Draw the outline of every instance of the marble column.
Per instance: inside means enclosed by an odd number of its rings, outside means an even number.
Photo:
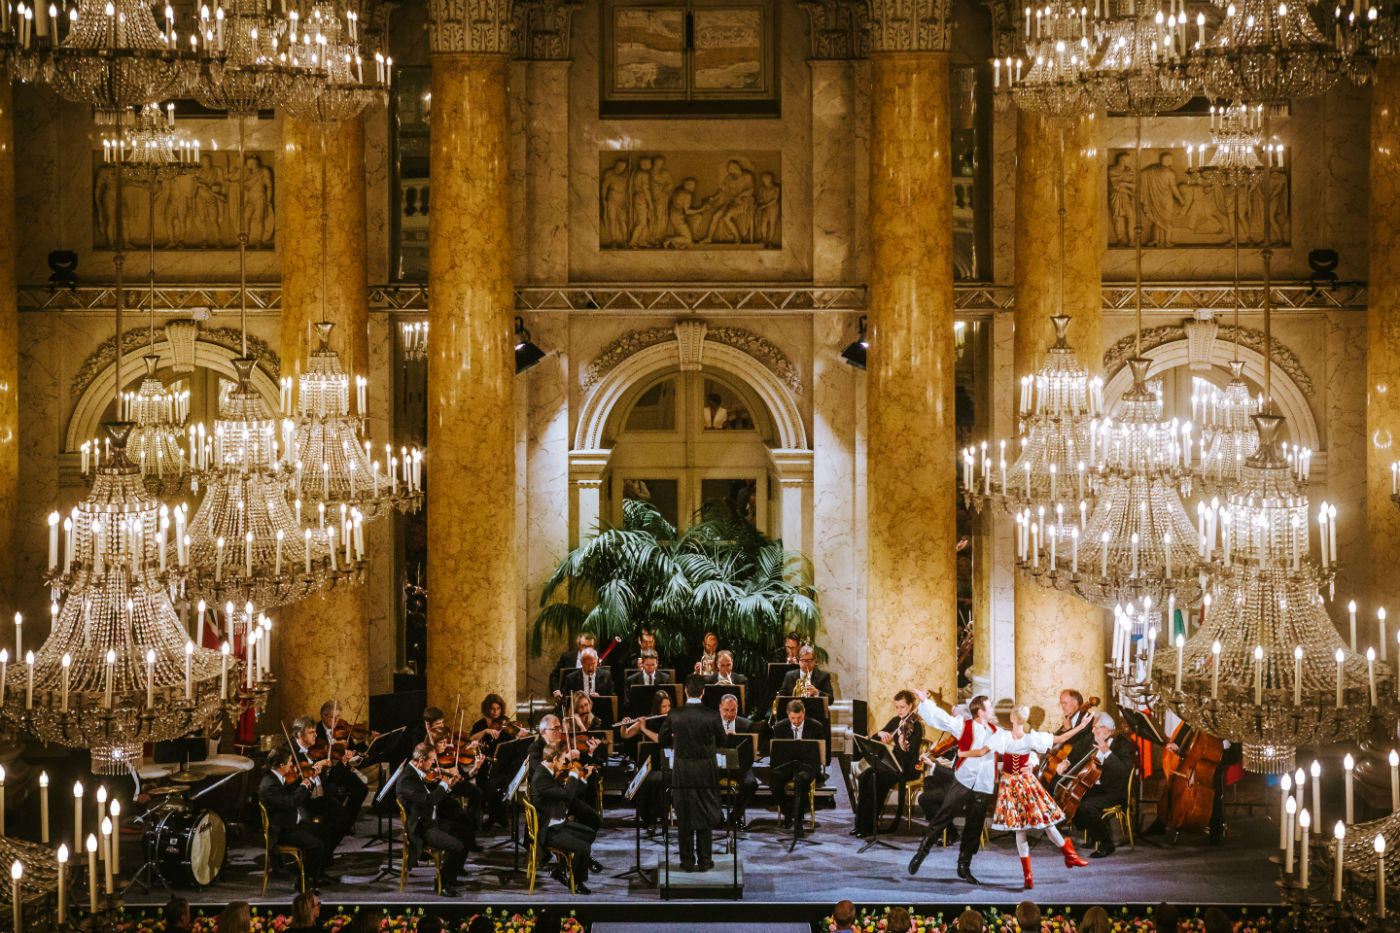
[[[1101,259],[1102,117],[1091,116],[1061,123],[1023,112],[1018,115],[1016,184],[1014,372],[1017,380],[1036,371],[1055,335],[1049,319],[1060,312],[1059,178],[1062,128],[1065,218],[1063,311],[1072,317],[1068,340],[1091,375],[1101,372]],[[1086,696],[1104,696],[1104,611],[1067,594],[1042,587],[1018,572],[1014,583],[1016,703],[1044,710],[1050,723],[1058,722],[1058,695],[1063,688],[1075,688]]]
[[[0,542],[4,543],[7,557],[0,566],[0,605],[13,611],[16,595],[14,561],[19,462],[18,347],[14,154],[14,112],[12,86],[5,80],[0,91]]]
[[[872,252],[868,299],[870,345],[868,375],[868,481],[867,695],[871,703],[882,708],[895,690],[913,686],[937,691],[948,704],[956,697],[956,512],[950,116],[947,9],[929,0],[909,4],[880,0],[872,3],[870,206]]]
[[[1369,306],[1366,355],[1367,381],[1367,480],[1366,505],[1372,606],[1400,607],[1400,578],[1394,570],[1400,563],[1400,510],[1392,499],[1391,464],[1400,459],[1400,317],[1394,310],[1400,303],[1400,63],[1389,59],[1379,62],[1371,90],[1369,240]]]
[[[281,375],[297,380],[316,341],[312,325],[324,319],[334,324],[330,339],[348,373],[365,374],[368,370],[367,237],[364,118],[324,127],[326,237],[322,256],[322,126],[284,116],[282,170],[278,191],[279,226],[296,234],[280,238],[282,272]],[[324,701],[338,698],[348,718],[367,707],[369,691],[369,627],[363,586],[339,587],[279,611],[278,692],[284,720],[303,714],[317,716]]]
[[[430,6],[432,120],[430,130],[430,183],[433,201],[429,228],[428,509],[428,699],[447,704],[460,690],[465,708],[472,709],[486,692],[497,692],[513,705],[517,695],[517,648],[523,631],[518,606],[512,332],[513,296],[508,174],[510,146],[507,109],[509,5],[433,0]]]

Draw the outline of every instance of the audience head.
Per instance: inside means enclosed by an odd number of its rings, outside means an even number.
[[[912,926],[911,917],[906,909],[901,907],[895,907],[888,912],[886,919],[886,933],[908,933]]]
[[[1154,912],[1155,929],[1157,933],[1178,933],[1180,923],[1178,909],[1173,905],[1162,903],[1157,906]]]
[[[699,698],[703,695],[705,684],[705,679],[703,675],[693,673],[688,675],[685,681],[685,693],[688,698]]]
[[[180,928],[189,928],[191,920],[190,906],[187,900],[173,895],[170,900],[162,910],[162,917],[168,930]]]
[[[673,702],[673,696],[671,692],[667,690],[658,690],[654,695],[652,710],[652,716],[666,715],[670,713]]]
[[[216,933],[251,933],[251,911],[249,903],[245,901],[234,901],[227,905],[220,913],[216,919],[215,926]]]
[[[347,929],[348,933],[380,933],[383,924],[384,914],[382,910],[376,909],[361,909],[354,916]]]
[[[1104,908],[1095,905],[1087,911],[1077,927],[1078,933],[1112,933],[1112,924],[1108,915]]]
[[[981,913],[975,910],[967,909],[958,918],[956,925],[956,933],[984,933],[985,927],[985,922]]]
[[[416,933],[444,933],[444,921],[440,916],[432,915],[424,915],[417,920]],[[473,928],[468,928],[470,932]]]
[[[293,927],[311,927],[317,924],[319,919],[320,905],[317,895],[313,892],[308,891],[297,895],[292,904],[291,919]]]
[[[483,915],[476,915],[471,921],[468,927],[467,933],[494,933],[495,929],[495,922],[490,918]],[[419,933],[422,933],[422,928],[420,923]]]
[[[1217,907],[1212,907],[1203,914],[1203,922],[1205,933],[1231,933],[1232,924],[1227,915],[1223,910]]]
[[[489,721],[504,718],[506,705],[504,699],[496,693],[488,693],[482,702],[480,707],[481,715]]]
[[[847,929],[853,926],[856,918],[856,911],[853,902],[849,900],[841,900],[835,906],[833,913],[833,918],[837,925],[838,930]]]
[[[1015,907],[1015,918],[1022,933],[1040,933],[1042,923],[1041,912],[1039,908],[1033,901],[1024,900]]]

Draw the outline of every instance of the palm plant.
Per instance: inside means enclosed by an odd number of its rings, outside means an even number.
[[[674,658],[696,653],[706,631],[715,631],[721,646],[733,652],[736,669],[761,683],[766,663],[780,647],[785,631],[793,631],[812,642],[821,624],[807,559],[758,531],[730,502],[719,500],[703,505],[697,522],[680,535],[650,503],[626,499],[622,527],[602,526],[597,535],[568,554],[543,586],[540,611],[532,625],[531,652],[537,656],[542,652],[544,636],[571,637],[584,630],[594,635],[601,646],[615,638],[630,640],[645,626],[655,634],[659,653]]]

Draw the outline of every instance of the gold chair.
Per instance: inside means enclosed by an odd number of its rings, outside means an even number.
[[[1133,832],[1134,818],[1136,814],[1136,809],[1134,803],[1134,784],[1138,780],[1137,769],[1135,768],[1130,771],[1124,803],[1107,808],[1102,812],[1105,818],[1117,818],[1120,830],[1127,838],[1130,848],[1135,848]]]
[[[521,794],[521,803],[525,813],[527,835],[529,839],[529,847],[527,861],[527,871],[528,893],[533,894],[536,878],[539,859],[539,820],[537,811],[526,795]],[[570,891],[571,895],[575,893],[575,879],[572,853],[553,847],[546,847],[546,851],[554,856],[568,872]]]
[[[273,845],[271,839],[269,816],[263,802],[258,801],[264,838],[265,859],[262,892],[265,895],[274,855],[291,858],[296,864],[300,880],[299,891],[306,891],[306,878],[304,858],[300,847],[289,845]]]
[[[816,781],[814,780],[809,786],[809,804],[808,808],[810,821],[810,828],[814,831],[818,825],[816,820],[815,809],[815,791]],[[785,784],[785,793],[790,797],[794,795],[796,791],[796,785],[794,781],[787,781]]]
[[[397,801],[401,823],[402,841],[402,854],[399,893],[403,892],[410,870],[409,858],[410,844],[407,827],[406,811],[401,801]],[[442,892],[442,866],[445,853],[440,849],[429,846],[424,846],[422,855],[433,862],[435,873],[435,890],[439,896]]]

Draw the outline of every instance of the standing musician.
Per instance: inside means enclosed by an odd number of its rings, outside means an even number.
[[[706,632],[702,641],[702,654],[693,671],[704,676],[715,674],[718,648],[718,636],[713,632]]]
[[[713,829],[722,817],[719,794],[719,775],[715,751],[723,742],[725,731],[718,712],[703,705],[704,677],[697,673],[687,677],[685,685],[686,703],[669,715],[661,728],[660,743],[674,748],[672,775],[672,802],[678,829],[681,870],[706,872],[714,867],[712,852]]]
[[[758,791],[759,785],[750,760],[742,769],[736,778],[736,799],[732,808],[728,821],[735,829],[743,830],[747,827],[746,814],[747,807]],[[726,735],[737,735],[750,734],[756,732],[750,720],[739,715],[739,705],[737,697],[733,694],[725,694],[721,699],[719,706],[721,724]]]
[[[415,748],[397,783],[396,794],[406,813],[405,829],[409,842],[409,865],[416,863],[426,846],[442,849],[445,854],[442,870],[443,895],[451,897],[459,896],[456,886],[469,849],[474,839],[474,831],[446,801],[461,776],[437,772],[434,767],[436,757],[433,747],[425,743]]]
[[[328,791],[329,777],[326,773],[333,763],[328,753],[318,759],[312,757],[311,750],[316,743],[317,722],[309,716],[301,716],[294,720],[292,726],[293,743],[291,749],[299,765],[311,765],[316,778],[310,789],[310,797],[305,807],[325,827],[330,848],[334,849],[353,827],[354,818],[348,809],[337,801]],[[363,800],[363,786],[359,800]]]
[[[779,697],[805,696],[810,697],[824,696],[830,701],[834,699],[834,694],[829,673],[817,669],[814,647],[804,644],[798,651],[798,669],[787,673],[779,690]]]
[[[551,743],[543,749],[540,762],[531,773],[529,789],[531,803],[536,809],[539,821],[540,845],[559,849],[572,854],[576,891],[582,895],[592,894],[586,883],[590,869],[597,871],[602,869],[592,857],[591,849],[597,830],[584,823],[567,819],[585,793],[586,781],[592,770],[584,766],[581,775],[569,772],[568,753],[561,744]],[[560,865],[550,875],[556,880],[567,886],[568,879]]]
[[[317,730],[317,743],[330,749],[336,746],[335,730],[339,723],[346,735],[343,744],[345,748],[345,757],[331,766],[327,775],[327,781],[353,821],[357,817],[367,793],[367,782],[356,769],[363,760],[363,753],[378,734],[371,731],[365,740],[357,742],[346,726],[352,726],[341,719],[338,701],[330,700],[322,705]]]
[[[803,821],[811,789],[819,775],[806,762],[795,762],[795,769],[789,778],[774,774],[771,779],[770,788],[775,796],[780,813],[780,825],[782,829],[794,828],[797,836],[803,836]],[[805,720],[806,709],[801,700],[793,699],[787,703],[786,717],[773,728],[772,739],[824,740],[828,738],[824,724],[817,720]],[[789,803],[785,785],[789,779],[793,785],[793,797]]]
[[[340,879],[325,872],[338,840],[332,841],[327,825],[315,823],[307,809],[312,787],[320,778],[302,779],[297,759],[287,746],[278,746],[267,757],[267,769],[258,786],[258,798],[267,813],[269,830],[272,834],[271,845],[292,845],[301,850],[306,872],[307,888],[337,884]]]
[[[850,835],[861,837],[868,836],[875,832],[879,806],[891,790],[899,783],[917,779],[920,748],[923,739],[924,725],[917,712],[914,694],[907,690],[901,690],[894,695],[895,716],[890,719],[877,734],[879,741],[892,745],[892,752],[902,772],[899,776],[869,768],[861,773],[857,781],[858,790],[855,826]]]
[[[562,703],[567,695],[580,691],[591,696],[610,696],[615,694],[611,672],[600,665],[597,653],[593,648],[587,648],[580,651],[579,658],[580,665],[578,669],[566,673],[561,679],[561,689],[555,692],[555,698]]]
[[[628,686],[637,685],[650,686],[668,684],[672,682],[670,673],[659,671],[659,657],[656,651],[651,649],[645,649],[640,654],[638,663],[639,669],[627,675],[627,682]]]
[[[744,686],[748,684],[748,679],[746,675],[734,672],[734,661],[732,653],[726,649],[717,653],[715,664],[715,672],[707,675],[704,680],[706,684],[720,684]]]
[[[1242,746],[1192,728],[1168,708],[1164,718],[1171,738],[1164,747],[1163,764],[1167,779],[1163,783],[1162,796],[1157,815],[1144,832],[1145,835],[1157,835],[1165,831],[1165,819],[1180,827],[1180,820],[1173,820],[1169,811],[1171,778],[1177,764],[1168,758],[1168,754],[1184,757],[1194,743],[1219,744],[1219,760],[1214,766],[1212,777],[1212,804],[1207,828],[1210,845],[1218,845],[1224,836],[1224,795],[1226,786],[1239,778],[1231,772],[1237,772],[1242,763]]]
[[[1103,816],[1103,810],[1125,803],[1130,774],[1134,765],[1134,749],[1130,740],[1122,736],[1116,736],[1117,726],[1114,716],[1105,712],[1097,715],[1092,729],[1094,741],[1090,754],[1099,762],[1102,772],[1097,782],[1085,793],[1073,818],[1074,825],[1084,831],[1090,841],[1098,845],[1090,858],[1103,858],[1112,855],[1116,848],[1113,842],[1109,826]]]
[[[965,817],[961,834],[957,873],[960,879],[971,884],[981,884],[970,872],[971,861],[980,847],[983,825],[993,797],[995,774],[995,756],[984,755],[979,757],[960,757],[955,766],[955,780],[949,787],[937,812],[930,818],[923,837],[908,866],[908,873],[915,874],[930,851],[934,842],[959,813]],[[967,707],[970,718],[946,712],[919,690],[913,690],[919,702],[918,713],[927,724],[956,736],[959,750],[964,752],[985,746],[997,729],[993,721],[994,713],[988,698],[981,695],[973,697]]]

